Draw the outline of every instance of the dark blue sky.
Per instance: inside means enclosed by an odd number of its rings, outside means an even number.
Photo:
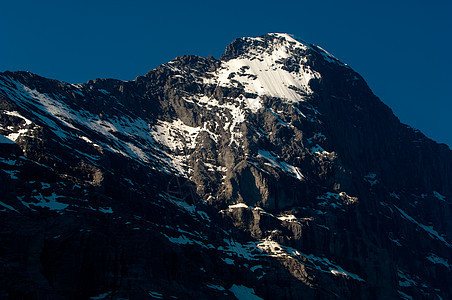
[[[372,89],[395,113],[403,122],[421,130],[429,137],[452,146],[452,98],[449,90],[452,86],[452,0],[410,1],[334,1],[330,0],[316,1],[161,1],[127,0],[26,1],[0,1],[0,71],[11,70],[27,70],[43,76],[73,83],[84,82],[96,78],[112,78],[130,80],[180,55],[191,54],[206,56],[210,54],[217,58],[224,52],[224,48],[235,38],[243,36],[256,36],[271,32],[288,32],[321,46],[360,73]]]

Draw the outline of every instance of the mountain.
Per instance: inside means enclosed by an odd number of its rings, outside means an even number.
[[[417,130],[401,123],[388,107],[373,94],[361,76],[320,47],[301,41],[287,34],[268,34],[257,38],[241,38],[232,42],[219,60],[212,57],[181,56],[131,81],[98,79],[82,84],[72,84],[48,79],[26,72],[3,72],[0,78],[0,297],[7,299],[313,299],[452,299],[452,151],[445,145],[430,140]]]

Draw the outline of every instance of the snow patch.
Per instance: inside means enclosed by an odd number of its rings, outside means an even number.
[[[391,192],[390,195],[392,197],[396,199],[400,200],[400,196],[396,193],[395,192]]]
[[[331,153],[323,149],[320,145],[316,144],[316,145],[310,148],[311,152],[317,155],[324,156],[330,155]]]
[[[234,284],[229,290],[233,293],[238,300],[261,300],[263,299],[255,295],[255,293],[254,289],[250,288],[247,287],[242,285],[238,285]]]
[[[111,292],[112,291],[100,294],[97,296],[90,297],[91,300],[99,300],[106,299],[107,297],[111,298],[109,296],[113,293]]]
[[[212,289],[213,289],[221,291],[227,290],[223,287],[218,285],[208,283],[207,285],[206,283],[206,286]]]
[[[390,235],[389,240],[397,245],[397,246],[402,247],[402,245],[398,239],[392,238]]]
[[[434,197],[435,197],[441,201],[446,201],[446,197],[442,195],[438,192],[437,191],[433,191],[433,193]]]
[[[397,291],[400,296],[401,299],[408,300],[413,300],[413,297],[410,296],[403,292],[399,290]]]
[[[344,276],[355,280],[365,282],[362,278],[356,274],[349,272],[345,270],[341,267],[331,262],[329,259],[315,256],[311,254],[304,254],[293,248],[281,245],[269,237],[261,241],[261,243],[257,245],[262,251],[273,257],[291,257],[298,260],[302,263],[309,266],[314,268],[322,272],[334,274],[332,275],[337,276]]]
[[[40,194],[33,196],[33,197],[40,202],[36,203],[30,203],[30,205],[39,206],[37,207],[47,208],[51,210],[60,211],[65,209],[70,205],[59,202],[58,201],[59,198],[64,198],[63,196],[59,196],[54,193],[51,194],[53,195],[47,196],[42,196],[42,194]]]
[[[17,132],[8,134],[7,138],[10,140],[16,142],[19,137],[20,136],[30,131],[28,130],[30,129],[26,128],[24,129],[19,129]]]
[[[318,196],[317,197],[318,200],[322,200],[324,201],[318,203],[318,205],[323,206],[330,206],[336,209],[341,207],[344,205],[350,205],[356,203],[358,200],[358,198],[351,196],[344,192],[335,193],[331,192],[327,192],[322,195]]]
[[[235,264],[235,261],[229,258],[222,258],[222,259],[226,264],[233,265]]]
[[[201,130],[201,127],[192,127],[184,124],[181,120],[177,119],[172,122],[162,121],[158,121],[157,125],[154,125],[150,133],[154,140],[167,147],[173,151],[183,151],[187,148],[192,150],[196,145],[196,138]]]
[[[12,179],[20,179],[15,175],[19,174],[19,171],[15,170],[4,170],[3,168],[3,172],[7,173],[10,177]]]
[[[172,243],[178,244],[180,245],[184,245],[191,244],[191,245],[195,244],[193,240],[186,237],[187,236],[181,235],[177,238],[175,237],[170,237],[164,234],[163,235]]]
[[[6,204],[2,202],[0,202],[0,206],[6,207],[5,208],[13,211],[18,212],[16,209],[11,206]]]
[[[110,207],[99,207],[98,210],[99,211],[103,213],[112,214],[113,212],[112,208]]]
[[[428,235],[432,237],[437,239],[442,242],[447,246],[452,248],[452,245],[446,241],[444,237],[437,232],[437,231],[433,229],[433,226],[427,226],[417,221],[402,210],[396,206],[394,205],[395,208],[399,211],[403,218],[415,224],[425,231]]]
[[[426,258],[430,261],[435,264],[439,264],[443,265],[449,269],[451,269],[452,268],[451,264],[449,264],[448,260],[444,258],[438,256],[432,253]]]
[[[277,120],[281,125],[289,127],[292,126],[289,123],[285,122],[274,112],[273,111],[271,108],[267,108],[267,109],[272,115],[276,117]]]
[[[245,101],[247,108],[249,108],[253,113],[257,113],[259,109],[261,109],[263,106],[261,102],[260,97],[258,97],[254,99],[252,98],[246,98]]]
[[[110,92],[109,92],[104,89],[98,89],[98,91],[106,95],[110,95]]]
[[[267,161],[267,165],[269,165],[284,172],[297,179],[301,181],[304,179],[304,176],[299,168],[289,164],[283,161],[279,162],[279,159],[272,154],[271,152],[264,150],[258,150],[258,158],[263,158]]]
[[[243,258],[249,260],[256,260],[259,258],[255,257],[259,255],[263,252],[258,249],[257,244],[256,242],[251,242],[244,244],[242,244],[232,239],[225,239],[223,240],[225,244],[224,246],[219,246],[217,249],[226,253],[230,256],[234,256]]]
[[[367,173],[369,174],[365,175],[363,179],[367,182],[372,186],[376,185],[378,182],[377,178],[376,180],[377,175],[374,173]]]
[[[4,114],[17,117],[23,119],[25,121],[26,125],[31,125],[32,123],[33,122],[19,114],[17,111],[5,111]]]
[[[254,272],[259,269],[262,269],[264,267],[261,265],[257,265],[252,267],[249,269],[253,272]]]
[[[186,203],[188,202],[183,201],[180,199],[167,194],[160,194],[160,196],[169,202],[175,205],[180,208],[180,209],[185,211],[192,215],[195,215],[196,211],[196,206]]]
[[[244,208],[249,208],[249,206],[244,203],[237,203],[239,204],[229,205],[229,209]]]
[[[154,298],[160,299],[164,299],[163,294],[153,291],[148,291],[148,295]]]
[[[278,216],[277,218],[282,221],[293,222],[299,220],[293,215],[284,215],[282,216]]]
[[[411,279],[409,275],[400,270],[399,270],[397,274],[399,278],[399,286],[404,287],[416,286],[418,285],[417,282],[412,279]]]

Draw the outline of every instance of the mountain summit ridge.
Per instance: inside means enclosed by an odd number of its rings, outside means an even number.
[[[240,38],[230,44],[221,58],[190,56],[180,56],[131,81],[96,79],[83,84],[70,84],[24,72],[0,73],[0,135],[0,187],[1,242],[0,297],[42,299],[43,295],[57,299],[86,299],[91,297],[136,298],[238,298],[244,294],[265,299],[402,298],[451,297],[452,193],[452,151],[400,122],[390,109],[375,96],[360,75],[319,47],[301,42],[286,34],[269,34],[256,38]]]

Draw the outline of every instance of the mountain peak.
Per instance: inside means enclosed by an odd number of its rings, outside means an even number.
[[[258,37],[247,37],[234,40],[226,49],[225,54],[221,57],[222,67],[219,71],[217,76],[218,84],[222,86],[233,86],[237,84],[243,85],[248,92],[284,99],[294,102],[302,101],[304,97],[312,93],[309,84],[310,80],[320,78],[320,74],[313,69],[308,62],[313,50],[312,47],[288,34],[284,33],[271,33]]]
[[[225,53],[221,59],[223,60],[227,60],[246,55],[259,55],[263,53],[282,52],[287,52],[291,49],[299,49],[306,50],[310,47],[300,40],[296,39],[292,35],[285,33],[269,33],[258,37],[244,37],[234,40],[226,49]]]
[[[0,267],[0,298],[7,298],[108,298],[231,298],[294,299],[298,298],[391,299],[452,298],[452,225],[452,152],[401,123],[371,91],[360,76],[320,48],[283,33],[271,33],[258,37],[237,39],[229,46],[221,60],[188,55],[181,56],[132,81],[95,80],[82,84],[69,84],[24,72],[0,73],[0,248],[2,263]]]

